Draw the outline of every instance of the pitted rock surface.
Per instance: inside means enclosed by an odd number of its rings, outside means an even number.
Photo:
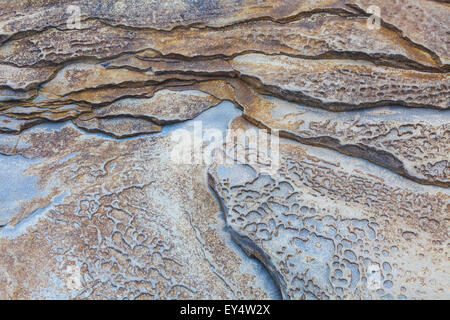
[[[73,0],[19,1],[0,0],[0,235],[0,299],[296,299],[449,299],[449,275],[450,99],[449,59],[450,6],[447,1],[429,0],[126,0]],[[279,151],[261,152],[251,139],[245,143],[247,129],[275,142],[281,136]],[[280,166],[268,166],[277,158]]]
[[[411,186],[407,180],[362,161],[289,142],[281,142],[280,147],[280,168],[269,174],[264,171],[264,158],[255,164],[233,162],[229,164],[215,163],[209,170],[210,182],[220,198],[226,211],[226,218],[233,236],[250,255],[257,256],[271,272],[279,284],[284,297],[291,299],[369,299],[406,299],[430,297],[441,299],[447,296],[448,281],[444,279],[449,267],[448,256],[448,215],[450,208],[450,194],[448,190],[437,187],[423,187]],[[245,160],[256,154],[257,150],[238,142],[232,147],[227,145],[226,156],[234,149],[245,150]],[[251,125],[239,117],[230,126],[236,129],[248,130]]]

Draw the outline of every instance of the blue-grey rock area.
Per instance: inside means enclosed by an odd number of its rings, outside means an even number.
[[[207,0],[201,1],[113,0],[12,1],[0,0],[0,299],[446,299],[450,298],[450,23],[450,4],[435,0]]]

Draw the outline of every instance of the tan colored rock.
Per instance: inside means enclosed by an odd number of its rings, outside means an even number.
[[[311,60],[301,59],[284,56],[270,56],[259,54],[249,54],[234,58],[231,62],[234,69],[239,72],[241,77],[261,91],[268,92],[286,99],[332,110],[344,110],[391,104],[397,104],[414,107],[427,107],[445,109],[450,108],[450,81],[449,74],[429,73],[385,67],[380,67],[359,61],[343,60]]]
[[[362,158],[387,168],[420,183],[449,187],[450,165],[448,159],[450,140],[449,115],[448,111],[417,109],[412,109],[392,106],[372,109],[341,112],[333,112],[286,101],[257,93],[241,81],[232,79],[202,82],[193,87],[226,100],[231,100],[244,110],[243,116],[255,125],[270,130],[276,130],[281,136],[293,139],[305,144],[330,148],[346,154]]]
[[[25,129],[37,124],[40,123],[44,122],[46,120],[41,119],[23,120],[10,117],[9,117],[5,115],[0,115],[0,134],[3,133],[15,133],[15,134],[19,133]]]
[[[255,162],[256,148],[241,143],[242,139],[226,146],[226,154],[232,158],[231,152],[236,149],[244,153],[246,162],[224,162],[220,150],[216,153],[217,159],[209,171],[210,183],[217,193],[226,211],[227,223],[234,238],[248,254],[261,260],[270,271],[281,289],[284,298],[291,299],[446,299],[450,285],[447,275],[450,265],[448,259],[450,196],[448,189],[419,185],[365,161],[342,155],[333,151],[306,146],[291,141],[281,141],[278,152],[280,162],[277,170],[268,170],[265,157],[260,157]],[[234,132],[256,129],[244,120],[238,117],[230,126]],[[278,150],[272,148],[272,156]]]
[[[0,299],[258,299],[275,298],[300,299],[445,299],[449,297],[450,146],[449,26],[450,4],[437,0],[173,0],[76,0],[16,1],[0,0],[0,182],[0,246]],[[225,152],[216,148],[228,127]],[[376,28],[372,11],[380,9],[381,25]],[[245,136],[249,131],[259,134],[260,140]],[[217,149],[211,167],[208,154]],[[277,151],[277,132],[283,137]]]
[[[15,118],[18,120],[31,120],[38,119],[42,120],[44,119],[52,121],[64,121],[72,119],[84,113],[90,112],[91,108],[86,106],[82,106],[74,104],[60,105],[59,104],[53,105],[36,105],[30,104],[11,104],[6,107],[0,112],[6,116]],[[31,124],[37,124],[40,122],[32,121],[27,122]]]
[[[326,13],[318,13],[313,15],[301,17],[292,22],[256,21],[248,22],[217,29],[206,28],[176,29],[169,33],[155,30],[141,30],[131,31],[126,28],[113,27],[97,22],[91,22],[80,30],[48,29],[39,34],[11,41],[0,48],[0,60],[20,66],[24,66],[45,63],[61,63],[68,60],[83,57],[88,57],[101,59],[129,52],[138,52],[150,48],[152,58],[159,55],[179,55],[187,57],[224,56],[232,57],[249,52],[259,52],[269,54],[282,54],[306,57],[341,57],[365,59],[376,63],[409,68],[437,68],[442,67],[428,51],[418,48],[403,38],[396,32],[384,27],[380,29],[368,29],[367,18],[359,16],[344,16]],[[149,69],[145,62],[125,56],[117,58],[115,65],[125,64],[127,59],[137,69]]]
[[[150,37],[150,47],[163,55],[178,54],[189,57],[202,56],[235,56],[250,52],[257,52],[269,54],[279,54],[294,55],[302,57],[348,57],[373,60],[379,63],[387,63],[393,65],[418,67],[418,65],[439,67],[428,52],[417,48],[402,38],[395,32],[384,27],[379,30],[372,30],[367,27],[367,17],[338,16],[333,14],[319,13],[310,16],[300,17],[296,21],[285,23],[280,23],[269,21],[257,21],[238,24],[218,29],[203,29],[175,30],[167,35]]]
[[[123,25],[136,28],[143,27],[168,30],[181,26],[199,26],[222,27],[245,21],[267,18],[277,21],[288,21],[302,13],[306,14],[316,11],[326,11],[336,13],[353,13],[358,12],[367,13],[369,6],[376,5],[381,9],[381,19],[397,30],[398,34],[427,49],[444,63],[448,64],[448,21],[449,5],[445,2],[421,0],[388,0],[350,0],[346,1],[336,0],[280,1],[270,0],[220,1],[194,2],[187,0],[173,1],[164,5],[155,0],[113,1],[104,0],[88,1],[52,1],[44,3],[23,1],[4,1],[0,2],[1,21],[0,26],[0,43],[7,40],[13,35],[28,31],[40,31],[52,26],[63,28],[73,27],[66,24],[72,20],[78,9],[81,16],[81,30],[88,18],[106,22],[112,25]],[[101,39],[104,49],[97,48],[98,53],[107,52],[119,44],[114,45],[105,37]],[[76,5],[75,11],[69,5]],[[130,33],[131,39],[134,33]]]
[[[35,103],[22,103],[16,104],[10,103],[2,107],[1,113],[21,120],[44,119],[55,121],[63,121],[76,118],[80,115],[97,118],[125,117],[144,118],[139,121],[131,119],[120,121],[120,128],[112,129],[114,121],[110,120],[94,120],[87,122],[78,119],[77,125],[86,129],[104,131],[117,137],[135,135],[145,133],[158,132],[161,128],[151,123],[156,123],[160,125],[188,120],[196,117],[206,110],[220,103],[222,100],[198,90],[191,90],[193,82],[186,82],[173,81],[160,85],[150,85],[136,88],[116,87],[84,90],[67,95],[60,100],[44,99]],[[133,96],[137,97],[120,99],[108,105],[104,105],[109,100],[113,101],[123,96]],[[94,108],[90,105],[82,104],[85,102],[103,104],[102,106]],[[73,100],[84,102],[80,104],[72,104]],[[183,83],[187,86],[179,86]],[[171,89],[164,89],[166,87]]]
[[[446,111],[440,111],[419,109],[413,110],[402,107],[386,107],[360,111],[336,113],[288,102],[275,98],[255,94],[252,90],[242,88],[237,100],[244,106],[244,116],[253,123],[266,128],[279,131],[282,136],[291,138],[303,143],[331,148],[346,154],[366,159],[422,183],[433,184],[450,187],[450,113]]]
[[[73,2],[73,0],[51,1],[43,4],[38,2],[32,3],[25,1],[19,1],[12,3],[6,0],[1,0],[0,5],[0,12],[2,12],[2,22],[0,26],[0,34],[4,40],[17,33],[33,30],[42,30],[50,26],[58,26],[65,27],[69,19],[76,12],[68,10],[70,5],[77,5],[80,10],[82,25],[87,17],[106,21],[112,25],[125,25],[131,27],[144,27],[167,30],[180,26],[189,26],[193,25],[217,27],[233,24],[240,21],[252,20],[269,16],[276,20],[295,16],[300,13],[320,8],[325,9],[343,8],[336,0],[311,0],[299,2],[295,1],[255,0],[240,1],[236,0],[211,0],[200,2],[193,2],[189,0],[178,0],[162,4],[156,0],[143,0],[123,1],[101,0],[91,1],[85,0]],[[353,11],[348,6],[346,10]]]
[[[109,85],[116,85],[129,82],[145,82],[153,79],[156,77],[151,73],[144,73],[123,69],[106,69],[100,65],[92,63],[79,63],[75,64],[72,64],[60,70],[56,77],[44,85],[42,87],[41,93],[49,97],[50,98],[63,96],[73,92],[81,91],[85,89],[96,88]]]
[[[450,41],[448,35],[450,31],[449,17],[450,11],[450,4],[446,1],[408,0],[394,0],[390,1],[380,0],[351,0],[352,3],[365,12],[371,6],[378,6],[380,10],[381,19],[385,22],[397,29],[399,34],[413,42],[426,48],[432,52],[443,64],[450,64]]]
[[[137,51],[145,48],[145,38],[133,31],[122,28],[113,28],[97,21],[82,23],[86,26],[82,29],[71,29],[51,28],[38,33],[7,42],[0,49],[0,56],[3,61],[19,66],[25,66],[46,63],[54,63],[58,64],[72,59],[89,57],[94,58],[105,58],[119,55],[121,53]]]
[[[56,101],[64,100],[71,101],[84,102],[95,105],[97,104],[110,103],[125,96],[132,96],[141,97],[152,96],[159,86],[156,85],[143,85],[145,86],[133,87],[122,87],[116,86],[93,89],[88,89],[77,92],[74,92],[66,95],[64,98],[56,97]]]
[[[191,85],[196,82],[193,80],[167,80],[160,84],[156,84],[139,86],[115,86],[92,89],[86,89],[81,91],[68,94],[62,98],[60,96],[53,99],[44,99],[42,100],[59,101],[64,101],[68,102],[72,101],[88,103],[92,105],[97,105],[114,102],[114,101],[124,97],[152,97],[155,92],[166,87],[177,87],[187,85]]]
[[[50,99],[57,100],[64,96],[71,94],[79,94],[83,95],[82,91],[90,89],[103,89],[110,90],[111,87],[120,85],[125,87],[129,86],[138,88],[143,86],[160,84],[165,82],[181,80],[201,80],[201,76],[186,75],[174,73],[170,74],[157,75],[152,72],[142,72],[131,70],[124,68],[108,68],[96,63],[76,63],[71,64],[64,68],[50,81],[44,84],[40,92],[45,98]],[[107,95],[114,94],[107,90]]]
[[[111,61],[106,62],[104,65],[109,68],[118,67],[126,67],[143,71],[150,70],[156,74],[175,73],[183,73],[203,75],[214,76],[235,76],[234,70],[226,60],[217,58],[199,59],[188,60],[180,59],[160,58],[142,59],[136,56],[128,56],[120,57]]]
[[[188,120],[194,118],[204,111],[218,104],[221,101],[216,98],[200,91],[191,90],[179,91],[173,91],[164,89],[156,92],[151,98],[128,98],[119,100],[107,106],[93,109],[93,114],[97,117],[126,116],[148,118],[157,123],[164,124]]]
[[[0,64],[0,86],[9,88],[15,90],[27,90],[32,89],[36,87],[40,84],[50,79],[53,75],[56,69],[51,67],[47,68],[21,68],[14,66],[6,64]]]

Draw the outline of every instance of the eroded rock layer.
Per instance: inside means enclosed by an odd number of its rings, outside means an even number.
[[[420,0],[239,0],[114,1],[110,0],[16,1],[0,0],[0,180],[8,182],[0,185],[0,298],[83,298],[96,299],[243,298],[330,299],[347,298],[449,298],[449,283],[450,91],[449,36],[450,6],[446,1]],[[273,159],[258,158],[260,146],[252,141],[245,145],[245,131],[269,132],[270,141],[283,140]],[[268,162],[277,160],[279,167],[267,169]],[[221,148],[225,136],[229,143]]]
[[[24,177],[31,177],[26,188],[28,199],[9,199],[17,201],[2,202],[2,210],[15,209],[0,230],[1,298],[28,298],[165,299],[188,298],[220,299],[247,298],[262,299],[275,297],[259,274],[258,266],[233,247],[223,230],[224,224],[217,202],[206,186],[206,166],[174,166],[170,160],[171,137],[167,135],[118,140],[95,134],[88,134],[67,123],[54,128],[43,126],[33,128],[19,136],[1,137],[0,152],[9,154],[9,160],[2,159],[2,172],[23,162],[23,171],[17,167],[17,182]],[[230,118],[237,111],[225,107]]]
[[[266,128],[280,131],[281,135],[292,138],[304,143],[332,148],[341,152],[366,159],[377,164],[381,165],[415,180],[422,182],[450,187],[450,111],[443,112],[420,109],[412,110],[401,107],[388,107],[371,109],[359,112],[334,113],[292,103],[271,97],[257,95],[247,90],[245,93],[252,97],[251,102],[245,105],[245,117],[251,121]]]
[[[257,148],[248,147],[243,140],[226,148],[220,159],[227,158],[235,149],[242,152],[241,162],[218,161],[209,169],[210,182],[222,201],[233,237],[251,255],[258,257],[265,264],[279,284],[284,297],[292,299],[310,298],[314,299],[403,298],[445,298],[448,294],[448,233],[450,194],[447,189],[414,185],[390,172],[362,161],[291,142],[282,141],[279,147],[279,167],[274,170],[267,170],[267,159],[263,156],[253,163],[250,159],[259,153]],[[239,117],[230,125],[235,131],[251,129],[251,125]]]
[[[232,62],[233,68],[250,82],[254,82],[255,86],[270,93],[295,101],[308,103],[313,106],[321,106],[334,110],[343,110],[353,108],[361,108],[391,103],[412,106],[421,106],[448,109],[450,105],[450,79],[448,74],[427,73],[389,68],[381,68],[357,61],[339,60],[306,60],[282,56],[275,57],[259,54],[250,54],[237,57]]]

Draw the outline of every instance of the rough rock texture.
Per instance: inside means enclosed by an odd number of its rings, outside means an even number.
[[[118,117],[111,119],[101,119],[88,116],[87,114],[86,119],[80,118],[73,120],[73,123],[78,127],[90,132],[101,132],[116,138],[121,138],[135,136],[141,134],[161,132],[161,127],[148,120],[125,117]]]
[[[258,94],[241,81],[231,79],[226,81],[222,80],[198,83],[191,88],[204,91],[222,99],[231,100],[244,110],[243,115],[247,120],[260,127],[270,130],[276,130],[281,136],[293,139],[306,144],[330,148],[353,156],[360,157],[394,171],[420,183],[439,185],[449,187],[450,121],[450,111],[445,111],[418,109],[412,109],[401,107],[383,107],[337,113],[294,103],[265,95]]]
[[[420,68],[441,68],[430,53],[411,44],[395,32],[385,27],[380,31],[366,28],[367,17],[345,16],[329,13],[318,14],[300,18],[296,21],[283,23],[264,20],[241,23],[218,29],[181,28],[170,33],[154,30],[137,30],[133,32],[126,28],[114,27],[95,22],[86,23],[82,30],[72,30],[48,29],[39,34],[9,41],[0,50],[0,61],[22,66],[50,63],[60,63],[74,58],[87,57],[103,59],[126,52],[140,52],[144,50],[152,50],[152,57],[162,55],[180,55],[186,57],[209,56],[234,56],[251,51],[273,54],[284,54],[308,57],[354,57],[362,59],[372,59],[377,63]]]
[[[146,82],[154,79],[154,75],[151,73],[141,73],[134,71],[123,69],[106,69],[102,66],[97,64],[83,63],[77,63],[64,68],[50,81],[43,86],[41,91],[44,95],[53,96],[63,96],[70,93],[92,88],[97,88],[105,86],[117,85],[129,82]]]
[[[325,10],[330,12],[351,13],[360,12],[364,14],[370,5],[377,5],[380,9],[383,21],[397,30],[400,35],[412,42],[422,46],[432,52],[444,62],[448,63],[448,4],[424,0],[405,0],[387,1],[351,0],[347,1],[337,0],[280,1],[274,0],[223,0],[194,1],[184,0],[161,3],[157,1],[135,0],[131,2],[106,0],[100,1],[48,1],[44,3],[24,1],[13,2],[4,0],[0,3],[2,15],[2,22],[0,26],[0,36],[5,40],[14,35],[23,33],[27,31],[39,31],[52,26],[64,26],[71,15],[71,11],[67,9],[70,4],[79,6],[82,20],[93,19],[106,22],[111,25],[124,25],[130,27],[143,27],[167,30],[180,26],[196,25],[200,26],[221,27],[245,21],[261,19],[269,16],[271,20],[280,21],[287,20],[316,11]],[[28,18],[33,14],[33,19]]]
[[[154,94],[153,98],[138,99],[130,98],[122,99],[104,107],[94,109],[94,113],[96,117],[116,116],[125,115],[136,117],[141,117],[150,118],[159,123],[166,123],[182,121],[194,118],[207,109],[219,103],[219,99],[200,91],[188,90],[181,91],[161,90]]]
[[[14,90],[27,90],[31,88],[36,87],[40,84],[50,79],[56,69],[52,68],[21,68],[14,66],[6,64],[0,64],[0,87],[7,87]]]
[[[358,0],[354,3],[358,8],[363,10],[374,4],[379,7],[382,20],[392,28],[398,30],[399,34],[405,38],[425,48],[444,64],[449,64],[449,50],[450,40],[448,36],[450,30],[448,9],[450,9],[450,4],[446,1],[408,0],[400,0],[388,1],[378,0],[374,1],[370,0]]]
[[[280,146],[280,167],[269,174],[264,169],[264,157],[257,163],[233,162],[229,164],[218,162],[209,169],[210,182],[221,199],[233,237],[251,255],[258,257],[270,271],[280,287],[283,297],[292,299],[311,298],[315,299],[402,298],[444,298],[448,296],[449,279],[446,275],[450,266],[448,258],[448,230],[450,203],[450,192],[438,187],[420,187],[386,170],[381,169],[362,161],[289,142],[282,142]],[[236,149],[245,150],[246,161],[258,150],[236,142],[236,145],[227,145],[226,154]],[[236,130],[248,130],[249,124],[239,117],[230,126]]]
[[[35,96],[37,92],[36,90],[22,91],[13,90],[8,88],[3,88],[1,89],[0,90],[0,102],[4,101],[8,101],[23,100],[29,99]]]
[[[11,133],[19,133],[26,128],[30,127],[34,125],[42,122],[46,120],[37,118],[29,120],[23,120],[10,117],[6,115],[1,115],[0,118],[0,132]]]
[[[295,139],[303,143],[328,147],[344,153],[360,157],[422,182],[450,187],[450,112],[442,112],[422,109],[412,110],[401,107],[388,107],[371,109],[358,112],[336,113],[291,103],[276,98],[258,95],[247,90],[246,94],[252,98],[250,103],[245,104],[245,117],[256,124],[275,130],[279,130],[281,135]]]
[[[0,0],[0,181],[0,256],[0,298],[82,298],[97,299],[242,298],[330,299],[349,298],[449,298],[450,84],[449,30],[450,6],[447,1],[421,0],[172,0],[74,0],[18,1]],[[254,141],[240,129],[248,129],[276,143],[278,134],[283,139],[279,151],[266,149]],[[228,127],[228,145],[220,149]]]

